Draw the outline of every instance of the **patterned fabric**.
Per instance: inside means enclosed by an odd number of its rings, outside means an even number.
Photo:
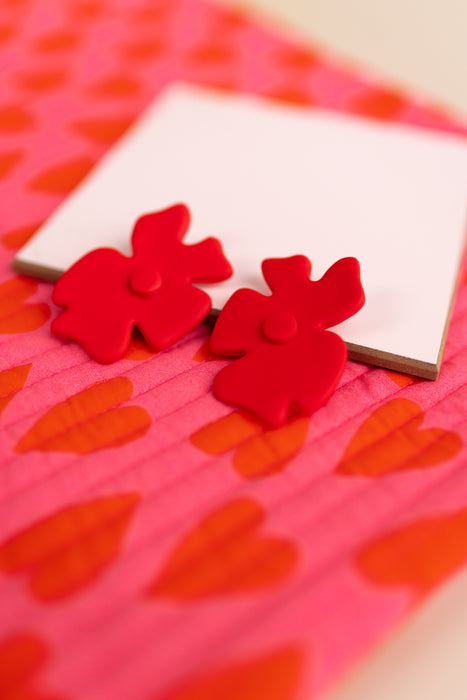
[[[0,694],[2,699],[153,700],[298,700],[320,692],[430,591],[467,562],[467,362],[467,278],[464,270],[455,304],[440,379],[432,384],[350,362],[330,403],[310,418],[301,415],[274,431],[216,401],[211,392],[213,377],[227,362],[208,356],[208,329],[202,325],[169,350],[154,355],[137,336],[124,359],[107,367],[96,364],[76,345],[53,337],[48,326],[59,310],[51,304],[51,285],[15,275],[10,268],[13,255],[167,83],[180,78],[229,90],[248,91],[312,108],[318,106],[466,134],[465,129],[438,110],[355,74],[319,51],[298,45],[235,10],[194,0],[0,0],[0,542]]]

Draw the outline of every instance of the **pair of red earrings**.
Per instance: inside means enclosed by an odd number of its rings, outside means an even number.
[[[272,292],[269,297],[250,289],[240,289],[230,297],[217,320],[209,343],[214,354],[241,357],[218,372],[212,389],[218,399],[250,411],[270,426],[280,426],[292,414],[302,411],[311,413],[326,402],[338,384],[347,360],[346,346],[339,336],[324,329],[340,323],[358,311],[364,303],[359,264],[355,258],[344,258],[333,264],[319,281],[310,281],[311,263],[304,255],[266,260],[262,263],[263,275]],[[155,351],[167,348],[201,322],[211,310],[211,300],[208,294],[192,284],[222,282],[234,273],[217,239],[209,238],[193,245],[185,245],[182,241],[189,227],[190,215],[186,205],[178,204],[165,210],[143,216],[136,222],[132,236],[133,256],[129,258],[111,248],[93,250],[72,266],[56,283],[52,297],[54,303],[67,309],[51,323],[54,335],[79,342],[92,358],[102,363],[114,362],[126,354],[135,325]]]

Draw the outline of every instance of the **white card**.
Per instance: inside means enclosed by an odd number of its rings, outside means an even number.
[[[313,264],[312,279],[318,279],[333,262],[344,256],[356,256],[360,262],[367,303],[357,315],[336,328],[348,345],[350,357],[429,378],[437,377],[454,288],[463,249],[467,207],[467,145],[459,138],[409,128],[380,124],[324,110],[276,106],[257,97],[229,95],[187,86],[173,86],[162,95],[49,219],[33,239],[20,252],[15,261],[16,269],[52,279],[91,249],[110,246],[130,255],[130,237],[134,221],[141,215],[182,201],[188,205],[193,217],[186,244],[208,236],[219,237],[236,273],[229,281],[204,288],[211,294],[214,308],[220,309],[233,291],[244,285],[268,293],[259,269],[263,258],[306,254]]]

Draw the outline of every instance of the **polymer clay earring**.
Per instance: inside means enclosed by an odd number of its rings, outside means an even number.
[[[354,314],[363,306],[365,299],[360,279],[360,265],[354,257],[342,258],[332,265],[319,281],[310,281],[311,263],[304,255],[299,255],[287,258],[269,259],[262,262],[263,275],[272,292],[270,297],[250,289],[240,289],[230,297],[219,316],[211,336],[210,347],[215,354],[241,357],[222,369],[215,377],[213,388],[215,396],[223,402],[246,409],[272,427],[281,426],[290,415],[302,411],[310,413],[325,404],[339,383],[347,360],[347,351],[344,341],[335,333],[324,329],[342,322]]]
[[[51,328],[55,335],[78,342],[92,358],[102,363],[110,363],[122,358],[128,349],[133,329],[136,325],[152,349],[161,350],[167,348],[200,323],[212,309],[209,294],[191,284],[219,282],[229,278],[233,271],[217,238],[208,238],[193,245],[186,245],[181,242],[189,227],[190,215],[185,204],[178,204],[161,211],[145,215],[137,220],[132,235],[133,257],[127,257],[115,249],[105,248],[92,251],[80,259],[58,280],[53,291],[52,301],[66,310],[53,321]]]

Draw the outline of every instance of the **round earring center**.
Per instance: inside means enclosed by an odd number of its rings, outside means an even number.
[[[284,311],[278,311],[267,316],[262,325],[262,331],[265,338],[271,342],[278,344],[289,342],[294,339],[298,331],[298,326],[296,318],[292,313]]]
[[[162,281],[158,271],[153,268],[141,266],[133,270],[130,276],[129,283],[130,287],[134,293],[143,296],[147,296],[153,293],[159,289],[162,283]]]

